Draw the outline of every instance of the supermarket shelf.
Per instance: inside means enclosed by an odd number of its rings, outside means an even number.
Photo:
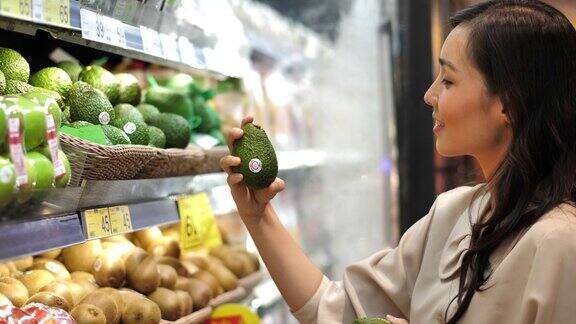
[[[0,260],[10,259],[31,254],[41,253],[46,251],[71,245],[83,242],[84,238],[80,221],[77,214],[72,214],[58,217],[21,222],[14,221],[0,224],[0,247]]]
[[[0,11],[0,29],[33,35],[39,30],[47,31],[55,38],[68,42],[140,60],[173,68],[185,72],[217,78],[222,78],[227,75],[237,76],[225,71],[217,71],[218,67],[212,67],[206,64],[212,59],[206,57],[214,54],[200,45],[185,37],[175,35],[175,33],[160,33],[153,29],[142,26],[134,26],[85,8],[81,8],[77,1],[69,1],[70,20],[66,24],[48,22],[43,18],[37,18],[32,12],[27,16],[16,16]],[[48,2],[48,0],[34,2],[40,4]]]
[[[100,238],[139,230],[153,226],[158,226],[171,224],[179,222],[179,213],[175,201],[168,199],[143,203],[108,207],[110,208],[103,208],[84,210],[80,212],[80,219],[82,223],[82,231],[85,238],[90,239]],[[107,229],[102,230],[104,221],[99,219],[103,212],[107,216],[110,224]],[[120,215],[116,223],[114,215]],[[98,212],[98,216],[93,217],[93,212]],[[123,218],[124,214],[129,220]]]

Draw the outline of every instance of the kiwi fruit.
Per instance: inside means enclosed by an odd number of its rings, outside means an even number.
[[[52,273],[57,280],[70,280],[71,276],[69,272],[63,264],[58,261],[53,259],[43,258],[36,258],[32,266],[32,269],[41,270],[46,270]]]
[[[201,269],[206,269],[208,266],[208,261],[207,256],[198,253],[192,252],[190,252],[184,255],[181,255],[180,260],[183,261],[190,261],[192,262]]]
[[[137,293],[122,289],[120,293],[124,299],[125,305],[121,318],[123,324],[156,324],[160,322],[162,316],[161,314],[161,310],[157,304],[151,301],[144,296]]]
[[[208,285],[212,291],[213,296],[215,297],[223,293],[224,289],[221,285],[217,278],[213,275],[210,272],[201,270],[194,274],[193,277],[202,281]]]
[[[159,306],[162,315],[162,319],[172,321],[179,319],[181,314],[181,304],[180,300],[178,296],[175,292],[165,288],[161,287],[148,295],[148,298]]]
[[[62,282],[55,281],[41,288],[39,292],[48,292],[52,293],[57,296],[64,298],[67,302],[67,303],[71,308],[74,304],[74,301],[73,296],[68,286]]]
[[[180,303],[180,317],[183,317],[192,313],[193,309],[193,300],[189,293],[185,291],[181,290],[175,290],[174,292],[176,293],[179,299]]]
[[[133,251],[126,257],[125,262],[125,266],[127,274],[136,271],[136,270],[139,265],[148,255],[148,253],[141,248],[137,247],[133,249]]]
[[[210,300],[214,297],[210,288],[207,284],[200,280],[195,278],[191,278],[190,277],[187,291],[193,299],[193,306],[194,310],[198,310],[208,306]]]
[[[28,300],[29,296],[28,290],[24,284],[18,280],[14,278],[8,277],[2,277],[0,280],[0,293],[7,297],[11,302],[14,306],[21,307]]]
[[[0,294],[0,307],[5,306],[12,306],[13,304],[10,299],[1,293]]]
[[[124,283],[126,276],[126,270],[124,262],[121,257],[105,250],[100,255],[95,261],[93,267],[93,274],[97,284],[102,287],[108,287],[119,288]]]
[[[88,272],[80,271],[75,271],[71,273],[71,279],[74,280],[82,279],[87,280],[91,282],[96,283],[96,280],[93,274]]]
[[[102,242],[102,246],[104,250],[119,257],[123,260],[125,260],[136,246],[130,241],[125,240],[123,241],[108,241]]]
[[[89,304],[100,308],[103,312],[106,318],[106,322],[111,324],[120,322],[121,314],[119,311],[116,303],[113,297],[109,296],[107,293],[100,291],[94,291],[86,296],[79,304]]]
[[[36,303],[40,303],[48,306],[53,307],[59,308],[67,312],[70,310],[70,305],[66,299],[51,292],[47,292],[39,292],[33,295],[27,300],[25,304]]]
[[[230,291],[238,287],[238,279],[229,269],[222,265],[214,262],[211,262],[206,270],[209,272],[218,280],[220,284],[224,289],[226,291]]]
[[[86,304],[81,304],[76,306],[71,310],[70,314],[75,320],[77,324],[106,324],[106,318],[102,310],[94,305]]]
[[[72,296],[73,301],[72,305],[76,305],[90,292],[85,292],[85,290],[83,286],[73,281],[69,280],[65,281],[60,282],[64,284],[68,287],[68,288]]]
[[[53,250],[40,254],[39,257],[49,259],[55,259],[59,257],[62,251],[62,249],[56,249],[54,250]]]
[[[7,276],[10,276],[11,272],[10,273],[10,268],[5,264],[4,263],[0,263],[0,278]]]
[[[233,252],[236,253],[236,256],[240,261],[242,263],[244,275],[243,277],[251,274],[258,271],[258,269],[254,264],[250,257],[248,255],[241,253]]]
[[[191,276],[201,270],[196,264],[191,261],[185,260],[183,261],[181,261],[182,266],[183,266],[188,274],[188,276]]]
[[[244,268],[243,262],[238,258],[236,254],[233,254],[231,250],[223,245],[221,246],[215,247],[210,250],[210,255],[214,256],[220,259],[228,269],[232,271],[236,277],[241,278],[249,273],[245,273]]]
[[[29,269],[32,266],[33,262],[33,257],[31,256],[27,256],[25,257],[24,257],[12,260],[12,262],[16,268],[17,269],[20,271],[24,271]]]
[[[94,282],[87,279],[83,279],[79,278],[81,279],[73,279],[72,282],[78,285],[82,288],[83,293],[83,297],[84,297],[91,293],[95,291],[99,288],[97,284]]]
[[[158,264],[158,269],[160,277],[160,287],[162,287],[170,289],[174,289],[178,276],[177,272],[171,267],[167,265],[162,264]]]
[[[193,301],[193,308],[196,310],[205,307],[214,296],[211,289],[209,285],[199,279],[179,277],[175,289],[185,291],[192,297]]]
[[[31,270],[24,273],[17,278],[25,285],[28,291],[29,295],[33,295],[37,293],[41,288],[56,280],[52,273],[46,270]]]
[[[107,293],[106,294],[113,298],[120,313],[122,313],[123,310],[125,306],[124,301],[121,294],[119,290],[113,288],[107,287],[103,287],[105,288],[100,288],[96,291]]]
[[[68,247],[62,250],[63,262],[66,267],[69,271],[78,271],[91,272],[94,263],[96,259],[102,251],[101,242],[98,240],[91,240],[83,243]]]
[[[162,243],[164,246],[166,251],[164,255],[165,256],[173,257],[175,258],[179,258],[180,256],[180,244],[179,240],[173,238],[165,237],[163,243]]]
[[[170,266],[175,269],[178,275],[183,276],[189,276],[190,274],[179,259],[172,257],[165,256],[161,256],[156,258],[158,264],[164,264]]]
[[[149,251],[154,247],[158,245],[163,243],[164,239],[163,235],[161,231],[158,227],[151,227],[146,229],[139,231],[133,233],[133,240],[136,240],[139,244],[144,250]]]
[[[130,286],[137,291],[141,293],[146,294],[150,293],[154,291],[159,287],[160,283],[160,275],[158,270],[158,266],[153,256],[148,256],[137,265],[136,269],[131,267],[127,272],[127,280]]]

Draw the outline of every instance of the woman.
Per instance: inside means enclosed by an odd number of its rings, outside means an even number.
[[[538,1],[520,0],[488,1],[460,12],[452,20],[454,28],[445,41],[440,56],[441,72],[425,95],[425,102],[433,108],[437,151],[444,156],[471,155],[477,160],[487,181],[475,187],[463,187],[441,194],[434,203],[429,213],[406,232],[395,249],[382,251],[363,261],[348,267],[341,282],[331,282],[310,262],[282,226],[269,202],[285,185],[279,178],[266,189],[251,192],[242,183],[242,175],[231,173],[231,167],[241,163],[237,157],[228,156],[222,160],[222,166],[229,174],[228,181],[239,212],[283,297],[302,323],[348,323],[365,316],[387,317],[394,323],[575,323],[576,318],[576,144],[576,30],[558,10]],[[237,128],[231,132],[231,141],[241,138],[243,132]],[[248,117],[243,123],[253,122]]]

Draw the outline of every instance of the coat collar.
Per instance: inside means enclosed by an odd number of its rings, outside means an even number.
[[[442,280],[446,280],[451,279],[459,273],[461,263],[465,253],[470,246],[471,236],[471,222],[476,223],[480,215],[488,206],[490,196],[488,192],[483,193],[479,192],[479,194],[469,207],[464,209],[459,216],[455,225],[447,240],[441,255],[439,265],[439,275]]]

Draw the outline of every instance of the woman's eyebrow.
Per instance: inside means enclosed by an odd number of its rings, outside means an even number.
[[[454,65],[454,64],[447,60],[442,58],[439,58],[439,62],[441,66],[446,66],[456,72],[458,71]]]

